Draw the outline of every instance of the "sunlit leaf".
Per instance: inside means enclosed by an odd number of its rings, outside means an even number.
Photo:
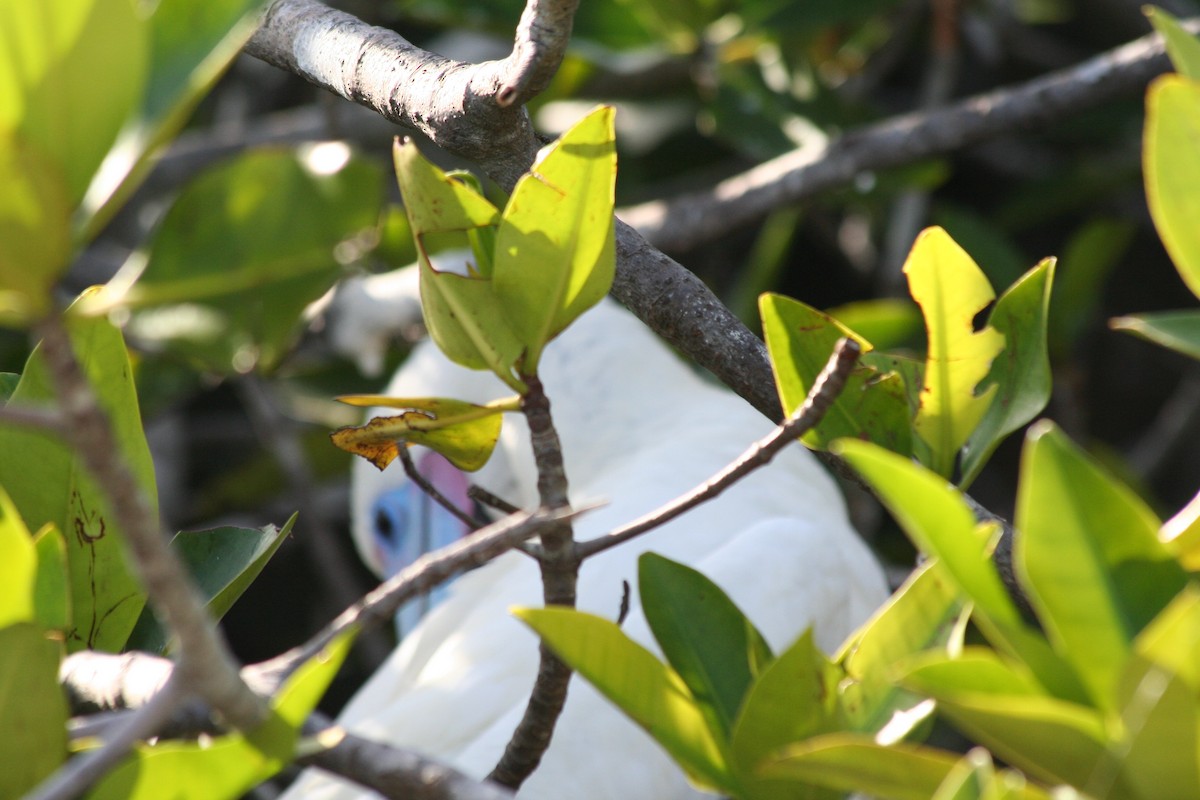
[[[68,265],[70,253],[70,203],[64,178],[58,166],[18,135],[0,130],[0,199],[0,323],[8,325],[24,325],[50,309],[51,290]]]
[[[207,606],[210,617],[220,620],[256,578],[290,533],[296,519],[295,513],[282,528],[269,525],[261,529],[226,527],[202,531],[179,532],[171,541],[171,548],[185,564]],[[169,637],[150,609],[143,610],[127,648],[153,652],[165,651]]]
[[[1139,314],[1119,317],[1111,319],[1109,325],[1114,329],[1128,332],[1147,340],[1184,354],[1196,359],[1200,359],[1200,311],[1187,310]]]
[[[839,728],[842,721],[838,704],[839,682],[844,675],[813,643],[811,628],[768,666],[751,687],[730,738],[730,756],[742,784],[748,787],[747,794],[755,798],[791,798],[797,795],[795,785],[790,782],[764,779],[757,774],[759,764],[767,757],[786,745]],[[809,792],[804,797],[817,797]]]
[[[85,309],[94,314],[120,304],[137,308],[128,328],[130,335],[166,348],[199,363],[203,368],[224,373],[245,373],[257,367],[270,368],[278,362],[299,333],[302,310],[329,289],[342,273],[342,263],[362,254],[361,236],[376,226],[383,194],[382,173],[341,144],[328,143],[295,150],[270,149],[253,151],[201,175],[184,189],[156,231],[146,260],[133,259]]]
[[[540,153],[530,171],[519,180],[504,211],[496,239],[494,276],[496,293],[508,315],[512,327],[526,348],[523,370],[535,372],[543,345],[609,292],[615,269],[615,247],[613,211],[617,163],[614,139],[614,108],[602,105],[576,124]]]
[[[1200,588],[1190,582],[1157,617],[1147,625],[1134,640],[1134,651],[1138,657],[1158,665],[1186,682],[1194,692],[1200,695]]]
[[[1189,78],[1200,80],[1200,43],[1195,36],[1183,28],[1175,17],[1160,8],[1148,6],[1146,12],[1155,28],[1164,37],[1168,53],[1177,72]]]
[[[1029,787],[1023,775],[1011,770],[997,772],[990,756],[983,748],[976,747],[967,752],[958,762],[932,796],[930,800],[1016,800],[1020,798],[1043,798],[1049,800],[1050,795],[1034,787]],[[1067,800],[1069,794],[1060,799]]]
[[[406,203],[405,207],[413,233],[419,237],[432,233],[467,230],[497,224],[501,213],[482,195],[461,181],[447,175],[422,156],[415,143],[396,141],[393,151],[394,166],[401,191]]]
[[[1155,80],[1148,91],[1143,156],[1147,201],[1159,235],[1182,278],[1194,294],[1200,297],[1200,194],[1194,188],[1200,184],[1200,83],[1178,75],[1166,75]]]
[[[946,575],[974,606],[973,618],[994,644],[1025,662],[1044,687],[1059,697],[1080,701],[1083,696],[1078,680],[1064,659],[1053,651],[1041,632],[1023,617],[1007,591],[991,559],[991,541],[995,533],[994,525],[976,523],[961,494],[943,478],[901,457],[864,442],[843,439],[832,448],[865,476],[905,532],[923,552],[937,557]]]
[[[1186,574],[1157,538],[1159,521],[1135,494],[1109,477],[1050,423],[1040,423],[1030,431],[1023,457],[1015,524],[1022,534],[1016,541],[1015,561],[1029,591],[1030,600],[1056,649],[1071,662],[1099,708],[1111,708],[1118,679],[1131,653],[1134,636],[1162,609],[1187,581]]]
[[[1095,709],[1062,701],[1044,694],[1031,676],[1023,676],[996,656],[988,657],[983,650],[973,650],[964,659],[930,661],[916,667],[903,677],[904,684],[937,700],[939,713],[968,735],[1014,766],[1040,779],[1086,786],[1095,771],[1104,769],[1108,737],[1103,715]]]
[[[181,129],[191,112],[236,57],[257,27],[263,0],[207,0],[201,4],[185,0],[162,0],[142,6],[142,13],[153,9],[141,22],[142,34],[147,42],[146,85],[89,188],[83,203],[84,240],[92,238],[131,194],[151,167],[150,155]]]
[[[1122,754],[1122,778],[1142,797],[1191,797],[1200,793],[1200,706],[1194,688],[1181,678],[1158,665],[1135,657],[1128,666],[1119,684],[1117,709],[1123,724],[1121,728],[1124,735],[1116,746]]]
[[[910,301],[896,298],[880,298],[855,302],[829,309],[825,312],[846,328],[855,331],[876,348],[885,349],[910,345],[924,335],[924,329],[919,307]]]
[[[177,800],[234,800],[273,775],[292,760],[301,725],[315,707],[342,663],[357,633],[356,628],[335,640],[317,656],[304,664],[285,682],[271,705],[271,715],[259,728],[247,734],[233,734],[199,742],[164,740],[154,745],[139,744],[121,764],[98,781],[86,796],[91,800],[156,800],[167,797]]]
[[[832,318],[802,303],[779,295],[767,294],[759,298],[764,334],[784,411],[791,414],[802,403],[831,354],[837,341],[844,337],[855,339],[865,351],[870,351],[870,344]],[[881,373],[860,362],[851,374],[843,391],[836,399],[818,426],[804,435],[803,441],[811,447],[822,449],[835,439],[843,437],[866,438],[896,452],[907,454],[911,452],[909,408],[902,379],[895,373]]]
[[[728,738],[743,700],[759,669],[774,657],[761,634],[719,587],[697,571],[653,553],[643,553],[638,560],[639,595],[647,622],[667,661],[683,680],[708,720],[714,736]]]
[[[482,467],[491,456],[502,426],[501,412],[516,410],[512,401],[502,401],[484,406],[446,398],[422,398],[406,399],[377,396],[352,396],[338,398],[353,405],[380,405],[407,410],[398,415],[374,418],[364,425],[344,427],[331,434],[331,439],[337,447],[367,459],[382,471],[400,454],[398,448],[410,444],[423,445],[437,451],[457,467],[465,471],[475,471]]]
[[[921,307],[925,318],[928,347],[924,382],[914,428],[931,449],[932,469],[947,478],[951,475],[957,454],[986,413],[996,394],[996,389],[990,387],[977,394],[976,389],[988,373],[993,360],[1004,348],[1004,336],[990,326],[975,332],[973,320],[994,298],[994,292],[975,262],[941,228],[933,227],[920,233],[904,266],[912,296]]]
[[[0,426],[0,485],[7,491],[28,527],[39,528],[49,521],[65,533],[71,582],[72,626],[67,643],[70,649],[90,648],[109,651],[121,650],[144,605],[143,591],[126,564],[121,532],[111,515],[107,499],[84,468],[78,455],[61,437],[30,428],[10,424]],[[67,321],[74,351],[111,423],[121,454],[130,466],[153,516],[157,517],[157,498],[153,465],[142,427],[130,362],[120,331],[106,320],[71,316]],[[55,398],[39,345],[27,363],[18,386],[9,401],[11,405],[44,406]]]
[[[34,596],[37,571],[37,554],[31,535],[10,499],[0,486],[0,555],[0,613],[0,627],[32,621],[34,617]]]
[[[1003,356],[995,359],[981,386],[998,386],[995,397],[967,442],[963,452],[961,485],[965,487],[973,481],[999,443],[1007,436],[1035,418],[1045,406],[1050,396],[1052,385],[1047,345],[1048,319],[1052,284],[1055,272],[1055,261],[1051,258],[1043,261],[1002,294],[989,316],[988,324],[1005,337]]]
[[[28,622],[0,627],[0,719],[5,720],[0,733],[0,798],[19,798],[62,764],[67,755],[67,704],[58,682],[60,645],[48,639],[40,627]]]
[[[877,734],[886,742],[905,736],[933,711],[932,704],[900,686],[895,679],[897,663],[919,652],[960,646],[958,618],[964,613],[960,594],[942,572],[935,558],[920,566],[855,635],[847,640],[838,658],[847,675],[841,686],[842,704],[853,730]]]
[[[631,640],[611,621],[578,611],[553,607],[541,609],[515,609],[514,614],[533,629],[566,662],[654,738],[698,785],[716,790],[733,790],[732,779],[721,744],[714,738],[696,702],[679,676],[647,650]]]
[[[1200,570],[1200,492],[1189,503],[1174,516],[1163,524],[1158,537],[1180,561],[1184,568],[1192,572]]]
[[[847,733],[835,733],[813,738],[787,747],[760,768],[760,774],[766,777],[818,784],[843,791],[861,791],[877,797],[895,800],[928,800],[956,764],[956,755],[926,747],[902,743],[885,746],[875,743],[869,736]]]

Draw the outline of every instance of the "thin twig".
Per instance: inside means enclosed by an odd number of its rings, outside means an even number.
[[[235,659],[184,568],[159,531],[158,520],[117,445],[108,416],[100,406],[76,358],[62,318],[54,314],[37,324],[36,331],[42,338],[42,353],[64,415],[66,433],[86,468],[104,492],[122,532],[135,570],[168,630],[177,637],[182,686],[206,699],[232,726],[241,729],[253,728],[266,718],[266,703],[241,681]]]
[[[735,461],[697,488],[632,522],[605,535],[577,544],[576,550],[582,560],[591,557],[660,526],[700,504],[716,497],[747,475],[770,462],[774,456],[798,437],[818,424],[841,391],[860,354],[860,346],[851,339],[840,339],[823,371],[819,375],[804,402],[795,412],[769,434],[755,443]]]
[[[398,447],[399,458],[408,477],[428,496],[457,518],[472,531],[477,530],[480,526],[476,519],[459,508],[447,498],[428,480],[418,471],[407,446]]]
[[[521,509],[479,485],[473,484],[468,488],[468,496],[473,500],[483,505],[488,506],[506,514],[513,514],[519,512]]]
[[[473,535],[421,557],[343,612],[320,632],[305,643],[269,661],[253,666],[255,672],[272,674],[274,684],[280,683],[300,665],[317,654],[338,636],[352,627],[368,628],[390,621],[401,605],[412,598],[429,592],[455,575],[488,562],[527,539],[583,512],[561,508],[551,510],[541,509],[530,514],[524,512],[508,517],[482,529]]]
[[[850,183],[862,173],[900,166],[953,151],[1011,131],[1055,124],[1068,116],[1143,89],[1154,76],[1170,69],[1161,37],[1150,34],[1067,69],[1045,75],[1018,86],[978,95],[941,109],[899,116],[852,131],[821,148],[792,151],[720,182],[706,190],[618,210],[618,215],[661,249],[676,250],[692,248],[752,222],[778,208]],[[1200,31],[1200,19],[1185,23],[1192,32]]]
[[[554,728],[565,704],[571,669],[543,642],[539,646],[539,667],[537,677],[523,716],[506,747],[500,760],[488,776],[489,780],[516,791],[538,765],[550,743]],[[561,445],[551,417],[550,403],[537,376],[521,375],[528,388],[522,399],[522,407],[529,425],[533,453],[538,473],[539,501],[545,509],[569,509],[568,486]],[[545,605],[575,607],[579,559],[576,554],[572,526],[566,520],[542,532],[540,565]]]

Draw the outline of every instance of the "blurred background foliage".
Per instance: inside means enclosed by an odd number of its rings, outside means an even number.
[[[388,353],[382,375],[366,375],[330,347],[319,316],[300,312],[341,277],[402,267],[414,258],[389,163],[394,126],[260,62],[242,56],[132,200],[74,266],[62,289],[70,295],[148,257],[144,296],[127,322],[143,410],[159,475],[160,506],[169,530],[282,523],[298,509],[295,533],[224,622],[243,661],[260,661],[300,641],[372,584],[346,535],[348,456],[328,444],[328,430],[358,419],[332,395],[378,390],[404,354],[403,341]],[[670,254],[709,283],[750,326],[757,329],[756,296],[770,289],[835,312],[880,344],[921,347],[920,320],[907,300],[900,267],[916,235],[925,225],[940,224],[976,259],[995,287],[1004,288],[1046,255],[1060,257],[1050,324],[1055,391],[1046,415],[1134,486],[1165,517],[1189,500],[1200,477],[1200,370],[1184,357],[1107,328],[1113,315],[1191,306],[1191,298],[1163,251],[1146,210],[1140,171],[1141,94],[1037,129],[995,138],[949,156],[870,175],[714,240]],[[574,43],[555,83],[530,109],[541,132],[557,135],[599,100],[618,105],[618,206],[695,190],[789,150],[814,147],[858,125],[930,107],[1062,68],[1150,31],[1136,1],[1118,0],[587,0],[581,3]],[[446,56],[475,61],[506,55],[521,0],[348,0],[332,4]],[[193,264],[236,254],[264,284],[208,287],[200,303],[153,293],[153,275],[171,276],[172,252],[184,249]],[[1012,437],[975,482],[971,493],[993,511],[1012,518],[1020,437]],[[902,575],[913,565],[910,546],[858,492],[851,493],[863,532]],[[325,706],[331,710],[387,653],[386,637],[361,642]],[[0,332],[0,371],[19,372],[29,347],[23,335]],[[186,209],[224,203],[220,228],[200,229]],[[263,265],[262,240],[286,239],[287,259]],[[1161,4],[1182,17],[1200,11],[1193,0]],[[346,141],[353,150],[313,147],[328,139]],[[239,334],[214,345],[212,330]]]

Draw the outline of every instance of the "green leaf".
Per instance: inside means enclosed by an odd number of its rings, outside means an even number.
[[[1164,37],[1168,53],[1177,72],[1189,78],[1200,80],[1200,41],[1180,25],[1177,19],[1163,9],[1155,7],[1147,7],[1146,12],[1156,30]]]
[[[43,4],[9,0],[0,4],[0,28],[3,44],[0,48],[0,132],[19,134],[26,142],[36,142],[42,154],[65,180],[67,204],[72,209],[78,204],[122,125],[141,97],[147,76],[148,42],[144,25],[138,17],[136,4],[128,0],[77,0],[48,7]]]
[[[1046,688],[1059,697],[1076,700],[1083,697],[1077,678],[1063,659],[1054,652],[1038,630],[1024,619],[1009,595],[990,558],[994,526],[981,524],[977,526],[959,491],[942,478],[906,459],[864,442],[843,439],[833,448],[867,479],[910,538],[924,552],[938,558],[946,575],[974,605],[974,618],[992,642],[1026,663]]]
[[[934,559],[920,566],[857,633],[847,641],[837,659],[847,673],[841,684],[842,705],[853,730],[874,734],[885,744],[903,737],[933,711],[932,704],[900,686],[895,680],[897,663],[919,652],[960,646],[961,626],[957,623],[964,611],[961,596]]]
[[[341,264],[363,250],[355,238],[376,226],[382,199],[382,176],[374,166],[354,157],[343,144],[329,143],[294,150],[269,149],[251,152],[203,174],[186,187],[167,214],[153,240],[147,260],[132,260],[84,310],[95,314],[120,304],[137,308],[128,329],[132,336],[156,343],[219,373],[240,373],[276,365],[298,334],[302,309],[326,292],[343,272]]]
[[[602,105],[569,129],[558,141],[544,148],[531,168],[518,182],[505,209],[496,240],[494,281],[496,292],[514,330],[526,349],[522,370],[534,374],[544,345],[610,291],[615,269],[615,239],[613,213],[617,161],[615,147],[614,108]]]
[[[1111,710],[1118,679],[1132,651],[1133,639],[1187,582],[1186,574],[1157,537],[1159,521],[1134,493],[1105,474],[1056,428],[1046,421],[1031,428],[1023,455],[1015,524],[1022,534],[1017,540],[1014,560],[1025,581],[1030,600],[1055,648],[1073,665],[1097,707]]]
[[[962,757],[933,795],[931,800],[1016,800],[1020,798],[1036,798],[1049,800],[1050,795],[1034,787],[1028,786],[1023,775],[1012,770],[996,771],[989,753],[982,748],[973,748]],[[1066,800],[1072,795],[1064,795],[1060,800]]]
[[[296,519],[295,513],[281,528],[269,525],[261,529],[226,527],[209,530],[177,533],[171,542],[171,547],[184,563],[206,603],[209,615],[219,621],[257,577],[291,531]],[[159,625],[150,607],[143,610],[127,648],[162,653],[168,646],[168,633]]]
[[[0,194],[0,323],[8,325],[24,325],[50,310],[52,288],[68,265],[70,256],[70,200],[64,178],[58,166],[41,152],[18,135],[0,131],[0,184],[5,188]]]
[[[1200,571],[1200,493],[1196,494],[1188,504],[1164,524],[1160,530],[1159,538],[1175,556],[1183,567],[1190,572]]]
[[[1200,359],[1200,311],[1186,310],[1139,314],[1114,318],[1109,323],[1111,328],[1128,332],[1146,340],[1158,344],[1196,359]]]
[[[1009,667],[997,657],[988,658],[976,650],[961,660],[927,662],[913,669],[902,679],[905,685],[931,696],[937,701],[939,712],[967,735],[1015,767],[1043,780],[1087,787],[1092,776],[1110,767],[1106,747],[1108,738],[1103,715],[1094,709],[1060,700],[1043,694],[1035,682]]]
[[[33,538],[37,554],[37,571],[34,587],[34,617],[45,628],[65,636],[71,625],[71,601],[66,542],[60,530],[52,524],[47,524]]]
[[[884,746],[861,734],[835,733],[813,738],[784,749],[760,769],[760,776],[817,784],[847,792],[860,791],[876,797],[898,800],[928,800],[956,764],[956,755],[921,746],[899,743]]]
[[[840,338],[848,337],[857,341],[866,352],[870,350],[870,344],[832,318],[802,303],[779,295],[765,294],[759,299],[764,335],[784,412],[793,413],[802,403]],[[861,362],[851,374],[844,390],[835,400],[819,425],[801,439],[812,448],[824,449],[835,439],[843,437],[866,438],[896,452],[911,453],[909,408],[902,379],[895,373],[881,373]]]
[[[66,535],[72,604],[72,628],[66,641],[70,650],[88,648],[116,652],[124,645],[144,605],[144,593],[125,562],[122,532],[112,517],[104,493],[99,490],[77,455],[60,437],[17,425],[0,425],[0,452],[7,454],[0,462],[0,485],[7,491],[28,526],[38,528],[50,521]],[[67,319],[73,349],[112,425],[117,444],[145,496],[152,515],[157,516],[157,498],[152,459],[143,433],[131,366],[120,331],[105,319],[89,319],[72,315]],[[44,406],[55,398],[39,346],[30,357],[9,403],[16,406]]]
[[[680,677],[651,653],[625,636],[617,625],[605,619],[578,611],[552,607],[543,609],[516,609],[513,613],[530,627],[567,663],[655,739],[699,786],[719,791],[733,792],[734,784],[721,743],[713,737],[702,712]]]
[[[141,744],[120,765],[97,782],[87,796],[91,800],[156,800],[167,797],[177,800],[234,800],[273,775],[292,760],[301,725],[313,709],[341,665],[357,632],[353,629],[334,641],[316,657],[303,665],[286,682],[271,704],[271,716],[259,728],[248,734],[232,734],[201,742],[166,740],[152,746]]]
[[[208,0],[200,4],[185,0],[158,0],[148,18],[141,21],[142,33],[148,44],[146,83],[136,106],[130,111],[116,141],[88,189],[83,205],[85,230],[83,239],[91,239],[132,193],[152,165],[150,156],[181,129],[195,107],[229,66],[258,27],[263,0]]]
[[[1134,648],[1136,655],[1159,666],[1183,680],[1200,696],[1200,588],[1190,582],[1153,621],[1149,623],[1135,639]]]
[[[399,447],[414,444],[424,445],[438,452],[463,471],[476,471],[486,463],[492,454],[502,426],[502,412],[519,410],[519,401],[501,400],[484,406],[447,398],[394,398],[376,395],[340,396],[340,401],[357,406],[384,406],[404,410],[400,415],[373,418],[366,425],[344,427],[331,434],[331,439],[337,447],[367,459],[382,471],[399,455]]]
[[[1193,688],[1181,678],[1144,659],[1133,658],[1120,682],[1118,707],[1124,735],[1115,748],[1122,754],[1122,778],[1142,797],[1193,797],[1200,794],[1200,730],[1200,703]]]
[[[773,657],[762,635],[719,587],[697,571],[648,551],[638,558],[638,587],[645,617],[668,662],[683,680],[707,719],[714,737],[728,738],[746,693],[756,677],[759,665],[769,663]]]
[[[844,674],[813,643],[811,628],[767,667],[751,688],[730,738],[731,761],[747,794],[756,798],[796,797],[796,787],[786,782],[767,781],[757,775],[757,767],[765,758],[784,746],[840,727],[839,682]]]
[[[921,338],[924,332],[923,323],[919,308],[912,301],[895,298],[879,298],[849,303],[835,308],[827,309],[826,313],[846,329],[855,331],[877,348],[886,349],[910,345]]]
[[[965,445],[961,466],[962,478],[960,484],[965,488],[975,479],[994,450],[1004,438],[1035,418],[1044,408],[1050,396],[1052,384],[1047,346],[1048,316],[1055,265],[1054,258],[1047,258],[1027,273],[1000,297],[989,317],[989,326],[1003,335],[1005,344],[1003,356],[994,360],[982,387],[998,386],[995,397]]]
[[[1143,156],[1147,201],[1159,235],[1181,276],[1193,293],[1200,298],[1200,194],[1195,189],[1200,180],[1200,83],[1177,75],[1166,75],[1155,80],[1148,91]]]
[[[403,143],[397,141],[393,149],[394,166],[411,228],[418,241],[428,234],[469,230],[499,224],[500,213],[489,201],[467,184],[448,175],[424,158],[412,140]]]
[[[1004,337],[990,326],[976,332],[973,327],[974,317],[994,299],[994,292],[977,265],[941,228],[931,227],[920,234],[903,268],[909,282],[910,292],[921,308],[925,318],[928,346],[924,384],[914,427],[919,436],[930,446],[933,470],[948,478],[952,473],[956,455],[984,416],[994,399],[996,389],[990,387],[976,395],[976,389],[988,373],[993,360],[1004,348]]]
[[[67,751],[67,703],[58,682],[58,674],[61,645],[47,638],[41,627],[27,623],[21,623],[0,628],[0,719],[5,720],[0,735],[0,797],[11,798],[21,797],[65,762]]]
[[[0,486],[0,552],[3,556],[0,560],[0,628],[14,624],[33,621],[35,617],[35,583],[37,575],[37,552],[31,536],[10,498]]]
[[[20,375],[16,373],[12,373],[0,372],[0,403],[7,403],[20,380]]]

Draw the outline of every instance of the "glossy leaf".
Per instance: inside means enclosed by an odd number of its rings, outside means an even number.
[[[766,780],[757,775],[759,763],[784,746],[840,727],[839,682],[844,674],[814,644],[810,629],[768,666],[751,688],[730,737],[731,761],[748,796],[758,799],[775,797],[789,798],[798,796],[793,783]]]
[[[1107,737],[1104,717],[1095,709],[1062,701],[1041,693],[1036,683],[1004,665],[998,658],[987,659],[980,653],[975,653],[972,658],[958,661],[936,661],[916,667],[902,678],[905,685],[932,696],[938,703],[939,713],[972,738],[1015,767],[1043,780],[1068,783],[1083,787],[1097,770],[1105,770]]]
[[[11,325],[26,324],[49,310],[52,288],[66,268],[70,257],[70,200],[64,176],[57,165],[36,148],[15,134],[0,131],[0,184],[5,188],[0,194],[0,323]]]
[[[1049,800],[1050,795],[1038,789],[1028,786],[1024,776],[1011,770],[997,772],[990,756],[984,748],[973,748],[961,758],[932,796],[931,800],[1016,800],[1020,798],[1042,798]],[[1071,795],[1065,795],[1059,800],[1067,800]]]
[[[57,632],[64,636],[70,628],[71,618],[71,599],[65,537],[54,525],[46,525],[33,538],[37,559],[37,570],[34,587],[34,616],[38,623],[48,630]]]
[[[1157,665],[1185,682],[1200,697],[1200,588],[1190,582],[1155,619],[1140,632],[1134,643],[1134,650],[1137,657]]]
[[[1189,503],[1175,515],[1164,523],[1159,533],[1159,537],[1180,562],[1182,566],[1190,572],[1200,571],[1200,492]]]
[[[1200,80],[1200,41],[1180,25],[1177,19],[1163,9],[1151,6],[1147,8],[1146,12],[1156,30],[1164,37],[1168,53],[1177,73],[1193,79]]]
[[[976,389],[987,375],[993,360],[1004,348],[1004,336],[990,327],[975,332],[973,318],[994,299],[994,292],[977,265],[941,228],[933,227],[920,233],[904,266],[912,296],[921,307],[925,319],[928,346],[924,384],[914,426],[917,433],[930,446],[933,470],[946,477],[951,475],[957,454],[985,415],[996,394],[996,388],[989,388],[977,393]]]
[[[361,396],[345,396],[338,399],[353,405],[378,405],[406,410],[399,415],[372,418],[366,425],[344,427],[331,434],[331,439],[337,447],[363,457],[382,470],[398,457],[400,445],[419,444],[437,451],[457,467],[465,471],[475,471],[482,467],[491,456],[502,426],[502,412],[516,410],[512,401],[503,401],[483,406],[446,398],[424,398],[406,399],[365,395]]]
[[[16,425],[0,425],[0,452],[7,454],[0,462],[0,485],[7,491],[28,527],[39,527],[50,521],[66,534],[72,605],[72,627],[66,643],[71,650],[87,648],[118,652],[130,634],[144,603],[144,593],[125,562],[123,535],[108,509],[107,500],[74,452],[60,437]],[[152,459],[143,433],[130,362],[120,331],[105,319],[90,319],[72,316],[68,321],[72,345],[112,426],[120,450],[144,493],[152,514],[157,516],[157,498]],[[9,402],[14,405],[38,406],[53,402],[54,396],[39,347],[31,356]]]
[[[181,559],[193,578],[212,618],[219,621],[256,578],[290,533],[296,519],[294,514],[281,529],[270,525],[260,529],[226,527],[202,531],[180,532],[171,540],[171,547]],[[148,607],[143,613],[129,643],[129,648],[152,652],[163,652],[168,646],[168,636]]]
[[[898,663],[916,653],[938,649],[943,651],[961,646],[961,626],[957,623],[964,611],[961,595],[943,573],[936,560],[930,560],[917,569],[856,634],[847,641],[837,659],[843,666],[846,676],[841,685],[842,704],[852,730],[876,734],[878,740],[889,743],[905,736],[933,711],[932,704],[899,685],[895,680]]]
[[[1071,662],[1098,707],[1112,709],[1116,684],[1130,655],[1134,637],[1184,585],[1188,577],[1157,538],[1159,523],[1153,514],[1133,492],[1111,479],[1050,423],[1040,423],[1030,431],[1023,457],[1015,524],[1023,535],[1017,539],[1014,559],[1047,635],[1062,655]]]
[[[62,764],[67,754],[67,704],[58,682],[58,674],[61,646],[48,638],[39,626],[27,622],[0,627],[0,718],[5,722],[0,732],[0,797],[19,798]]]
[[[40,3],[7,0],[0,4],[0,31],[4,32],[4,46],[0,48],[0,131],[18,133],[26,142],[36,143],[42,155],[65,180],[67,203],[72,209],[80,202],[93,176],[143,92],[148,72],[148,40],[135,4],[127,0],[78,0],[56,3],[51,9]]]
[[[83,200],[87,240],[97,233],[121,204],[129,197],[151,167],[150,155],[180,130],[194,109],[240,52],[245,43],[257,29],[263,0],[209,0],[200,4],[185,0],[158,0],[150,14],[141,20],[142,35],[147,41],[145,86]]]
[[[921,746],[899,743],[886,746],[875,743],[869,736],[847,733],[835,733],[810,739],[785,748],[761,767],[759,773],[764,777],[821,785],[847,792],[858,791],[889,800],[928,800],[956,764],[956,757],[952,754]]]
[[[129,327],[131,335],[155,343],[223,374],[275,366],[298,334],[302,309],[325,293],[341,275],[342,264],[357,247],[354,237],[376,226],[382,199],[382,176],[373,166],[354,157],[344,145],[330,143],[294,150],[256,150],[206,172],[186,187],[168,212],[152,241],[147,261],[132,260],[85,309],[96,313],[120,304],[137,308]]]
[[[1135,657],[1127,668],[1118,688],[1122,738],[1115,746],[1121,754],[1122,778],[1140,797],[1193,797],[1200,792],[1200,703],[1193,688],[1178,676],[1153,663]]]
[[[615,271],[615,239],[613,213],[617,161],[615,147],[614,108],[602,105],[578,122],[553,143],[542,150],[529,172],[517,182],[497,233],[494,272],[495,289],[513,329],[526,349],[522,370],[534,374],[544,345],[609,292]]]
[[[1046,407],[1052,387],[1047,344],[1049,308],[1056,261],[1051,258],[1043,261],[1002,294],[989,317],[988,325],[1004,336],[1005,347],[1002,355],[994,360],[982,387],[998,386],[995,397],[965,445],[961,465],[961,485],[966,487],[973,481],[999,443],[1007,436],[1035,418]]]
[[[14,624],[33,621],[35,584],[37,573],[37,552],[31,536],[10,498],[0,489],[0,552],[3,556],[0,560],[0,628]]]
[[[779,295],[767,294],[759,298],[764,334],[784,412],[791,413],[802,403],[840,338],[847,337],[856,339],[866,352],[870,350],[870,344],[828,316],[800,302]],[[882,374],[861,362],[852,373],[843,392],[837,397],[819,425],[801,439],[812,448],[824,449],[835,439],[843,437],[866,438],[896,452],[911,453],[909,407],[902,381],[896,373]]]
[[[1143,156],[1147,201],[1159,235],[1182,278],[1194,294],[1200,297],[1200,194],[1195,189],[1200,180],[1200,82],[1176,75],[1166,75],[1155,80],[1148,91]]]
[[[1110,320],[1110,327],[1131,333],[1139,337],[1184,354],[1195,359],[1200,359],[1200,311],[1186,310],[1139,314],[1119,317]]]
[[[733,791],[733,782],[721,744],[712,734],[702,712],[680,677],[651,653],[630,639],[611,621],[578,611],[553,607],[541,609],[515,609],[514,614],[533,629],[560,657],[654,738],[698,785],[715,790]]]
[[[843,440],[833,448],[867,479],[910,538],[924,552],[938,558],[946,575],[974,605],[974,618],[993,643],[1025,662],[1046,688],[1059,697],[1076,700],[1082,699],[1081,687],[1067,663],[1053,651],[1041,633],[1024,619],[1009,595],[990,558],[993,526],[976,524],[960,493],[943,478],[905,459],[863,442]]]
[[[645,617],[667,661],[687,685],[695,701],[707,717],[714,736],[728,738],[743,701],[760,668],[773,658],[768,645],[754,626],[718,586],[697,571],[653,553],[643,553],[638,560],[638,587]]]
[[[178,800],[234,800],[276,773],[292,759],[300,727],[316,705],[344,660],[357,631],[353,630],[338,638],[313,659],[302,665],[285,683],[271,704],[271,717],[252,733],[221,736],[201,743],[169,739],[152,746],[139,744],[121,764],[98,781],[86,796],[91,800],[157,800],[166,796]]]

